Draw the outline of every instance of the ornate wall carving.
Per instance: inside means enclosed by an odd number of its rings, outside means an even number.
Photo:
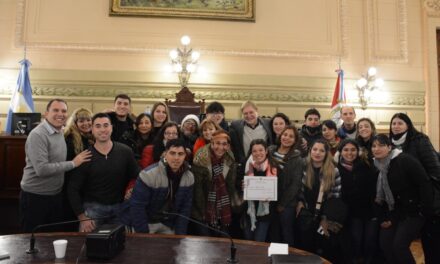
[[[407,7],[406,0],[395,0],[395,7],[398,13],[397,17],[396,26],[398,28],[397,33],[397,41],[396,46],[398,46],[397,54],[381,54],[378,52],[380,49],[380,42],[378,41],[379,33],[379,21],[380,19],[378,10],[379,0],[369,0],[366,2],[367,8],[366,10],[367,20],[368,48],[369,57],[371,61],[380,61],[387,62],[408,63],[408,36],[407,38],[408,30]]]
[[[439,17],[440,15],[440,0],[424,0],[424,6],[425,10],[429,16]]]
[[[252,87],[246,88],[241,87],[239,92],[232,88],[219,87],[215,88],[204,87],[195,88],[191,87],[191,91],[195,93],[196,99],[237,101],[240,102],[247,100],[262,102],[301,103],[307,103],[311,104],[320,103],[327,103],[331,102],[333,96],[331,91],[314,88],[307,90],[296,90],[292,87],[292,91],[286,91],[278,90],[268,87],[260,89],[256,92]],[[43,96],[46,97],[82,97],[86,100],[92,100],[93,97],[98,98],[113,98],[115,94],[122,93],[127,93],[134,98],[162,99],[169,98],[174,98],[178,89],[167,86],[147,86],[143,88],[137,88],[124,86],[118,87],[110,87],[106,85],[82,85],[68,84],[61,85],[33,84],[33,94],[37,97]],[[424,92],[410,94],[406,93],[393,94],[390,99],[385,102],[380,102],[381,105],[412,106],[418,106],[423,107],[425,103]],[[11,94],[10,90],[0,88],[0,94]],[[359,103],[355,99],[352,103]]]
[[[199,49],[203,54],[221,56],[267,57],[282,58],[302,58],[314,60],[335,60],[341,57],[346,58],[348,55],[348,45],[347,18],[348,0],[336,0],[338,5],[337,16],[337,24],[339,28],[335,31],[339,34],[334,37],[340,41],[340,49],[327,52],[290,51],[284,50],[258,49],[213,49],[207,48],[203,49]],[[169,50],[151,43],[147,43],[141,46],[137,45],[88,44],[78,43],[71,43],[65,42],[61,43],[45,42],[34,42],[27,40],[26,42],[28,49],[41,50],[60,50],[83,51],[127,52],[130,53],[142,53],[167,54]],[[26,0],[17,0],[17,15],[16,20],[15,43],[16,47],[23,47],[26,37]],[[335,32],[327,32],[328,35]]]

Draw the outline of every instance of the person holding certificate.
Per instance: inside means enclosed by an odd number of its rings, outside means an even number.
[[[265,242],[270,225],[271,215],[275,208],[274,202],[269,201],[277,198],[276,195],[276,190],[273,192],[273,188],[266,188],[260,184],[269,185],[273,182],[257,181],[259,182],[252,182],[251,179],[256,177],[251,176],[259,176],[259,181],[264,177],[276,178],[277,176],[278,168],[277,163],[269,154],[266,141],[262,139],[255,139],[251,141],[249,152],[249,157],[246,163],[245,170],[245,176],[250,176],[253,178],[245,178],[243,188],[254,188],[255,191],[259,193],[258,200],[248,200],[246,205],[248,205],[244,231],[244,239]],[[245,190],[245,200],[246,198],[246,192],[251,190]],[[276,189],[276,181],[274,183]],[[265,192],[269,189],[269,193]]]
[[[282,130],[281,134],[277,137],[275,145],[269,147],[269,153],[278,161],[280,169],[278,175],[278,195],[276,212],[277,216],[273,220],[271,224],[271,241],[279,240],[278,230],[281,230],[282,241],[289,244],[289,246],[294,246],[294,232],[295,210],[297,203],[300,190],[302,185],[301,181],[303,174],[303,160],[297,146],[299,143],[299,132],[295,127],[289,125]]]

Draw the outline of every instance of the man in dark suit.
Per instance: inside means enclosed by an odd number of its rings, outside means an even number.
[[[238,164],[238,174],[241,178],[244,174],[244,169],[246,162],[251,141],[255,139],[265,139],[269,146],[271,143],[271,131],[269,121],[261,118],[258,115],[258,109],[256,105],[251,101],[247,101],[242,104],[241,108],[243,119],[232,121],[230,128],[230,133],[232,150],[234,154],[235,160]]]

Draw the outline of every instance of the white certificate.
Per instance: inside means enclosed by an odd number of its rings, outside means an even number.
[[[248,200],[271,201],[277,201],[277,177],[271,176],[268,177],[264,176],[244,176],[244,200]]]

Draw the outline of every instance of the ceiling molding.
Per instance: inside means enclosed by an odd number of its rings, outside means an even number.
[[[348,57],[348,35],[347,28],[348,20],[347,18],[348,0],[336,0],[338,4],[338,17],[339,33],[338,37],[340,42],[340,48],[335,52],[329,52],[325,53],[319,52],[275,50],[265,49],[199,49],[204,54],[222,56],[264,57],[283,58],[297,58],[313,60],[323,60],[334,61],[335,59]],[[151,44],[144,46],[124,46],[99,44],[65,43],[35,42],[26,41],[26,24],[26,0],[17,0],[17,13],[16,22],[15,43],[16,47],[23,47],[25,42],[28,49],[39,50],[56,50],[79,51],[99,51],[106,52],[141,53],[168,54],[169,49],[155,46]]]

